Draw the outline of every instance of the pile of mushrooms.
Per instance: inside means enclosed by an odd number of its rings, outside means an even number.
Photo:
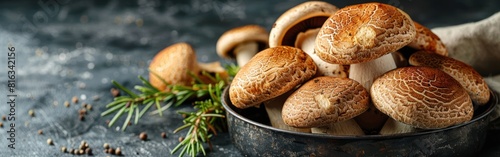
[[[484,105],[489,101],[490,91],[484,80],[471,66],[449,57],[445,46],[436,35],[427,28],[413,21],[409,15],[394,6],[380,3],[364,3],[338,8],[330,3],[315,1],[307,1],[288,10],[277,19],[269,34],[259,26],[245,26],[231,30],[222,35],[217,44],[217,53],[227,58],[236,58],[241,68],[230,84],[229,95],[232,105],[241,109],[264,106],[273,126],[282,129],[306,132],[341,135],[388,134],[404,133],[428,129],[439,129],[471,121],[473,115],[474,105]]]

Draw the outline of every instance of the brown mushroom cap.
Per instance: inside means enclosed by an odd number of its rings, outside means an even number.
[[[429,29],[422,25],[416,22],[414,22],[415,27],[417,33],[415,38],[412,42],[407,45],[408,46],[415,49],[420,50],[430,51],[438,54],[444,56],[448,56],[448,51],[445,46],[441,41],[440,38]]]
[[[415,27],[412,20],[407,14],[395,7],[389,5],[378,3],[365,3],[363,4],[353,5],[342,8],[333,14],[323,25],[316,39],[315,53],[322,59],[333,64],[351,64],[365,62],[395,51],[403,47],[414,40],[416,34]]]
[[[295,46],[295,41],[297,36],[300,32],[304,32],[309,29],[320,28],[328,17],[332,15],[332,14],[339,9],[335,6],[326,2],[316,1],[307,1],[292,8],[283,13],[275,22],[270,32],[269,41],[269,46],[272,47],[283,45],[288,46]]]
[[[469,94],[473,102],[479,105],[484,105],[489,101],[490,97],[490,91],[488,86],[482,76],[470,66],[462,62],[452,58],[443,56],[430,52],[423,51],[419,51],[411,55],[409,61],[410,64],[416,66],[426,66],[439,69],[443,71],[451,76],[459,82],[466,90]]]
[[[447,74],[440,70],[428,67],[403,67],[388,72],[374,81],[370,91],[372,100],[375,106],[382,112],[398,121],[418,128],[427,129],[435,129],[442,128],[470,121],[473,115],[473,106],[470,98],[465,90],[457,81]]]
[[[256,106],[263,102],[278,96],[292,89],[298,85],[308,80],[315,75],[317,68],[312,59],[303,51],[297,48],[286,46],[277,46],[279,47],[268,48],[258,53],[246,64],[241,68],[234,78],[230,86],[229,93],[231,102],[238,108],[247,108],[252,106]]]
[[[167,85],[161,80],[163,79],[167,84],[190,85],[194,79],[188,74],[189,71],[195,73],[195,75],[199,71],[197,63],[196,56],[192,47],[188,43],[182,42],[181,43],[177,43],[165,48],[155,55],[149,66],[150,73],[149,74],[149,79],[152,85],[160,90],[165,90]]]
[[[321,77],[317,77],[305,83],[288,98],[283,107],[282,116],[285,124],[295,127],[319,127],[347,120],[359,115],[369,108],[369,94],[363,86],[354,80],[347,78],[341,78],[326,76]]]
[[[237,27],[223,33],[217,42],[216,49],[218,55],[225,58],[235,58],[235,55],[233,53],[233,49],[239,44],[247,42],[255,42],[260,43],[267,46],[269,35],[266,29],[258,25],[244,25],[246,26]]]

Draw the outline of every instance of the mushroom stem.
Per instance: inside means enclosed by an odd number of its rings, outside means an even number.
[[[389,118],[384,125],[380,131],[381,136],[382,135],[386,135],[397,134],[415,132],[416,130],[417,129],[411,126],[397,121],[392,118]]]
[[[350,78],[359,82],[363,87],[369,91],[372,84],[375,79],[386,72],[396,68],[396,65],[392,55],[390,53],[371,61],[355,64],[351,64],[350,70],[349,77]],[[388,117],[388,116],[379,111],[374,105],[370,103],[370,107],[367,111],[360,115],[355,118],[356,122],[360,125],[360,127],[370,132],[377,132],[384,124]]]
[[[214,61],[216,62],[204,63],[198,63],[198,69],[199,67],[200,71],[204,71],[214,75],[217,74],[222,78],[226,78],[229,77],[229,76],[226,70],[221,65],[219,61]],[[212,81],[210,78],[203,75],[198,75],[202,81],[209,83],[213,83],[213,79]]]
[[[236,57],[237,64],[241,67],[245,65],[258,51],[258,43],[254,42],[246,42],[239,44],[235,47],[234,52],[234,53]]]
[[[293,92],[295,90],[293,90],[270,100],[264,103],[265,108],[269,118],[272,126],[280,129],[293,131],[310,133],[312,129],[308,128],[298,128],[289,126],[285,124],[282,118],[282,110],[284,103],[287,99]]]
[[[354,119],[350,119],[345,121],[333,123],[329,125],[320,127],[312,128],[311,127],[311,132],[314,133],[326,134],[337,135],[364,135],[364,132],[356,122]]]
[[[346,69],[341,65],[328,63],[323,60],[317,56],[314,52],[314,49],[316,37],[319,32],[321,28],[317,28],[315,29],[310,29],[304,32],[299,33],[296,38],[295,47],[302,49],[305,52],[311,57],[316,64],[318,68],[317,76],[326,76],[343,77],[347,77]]]

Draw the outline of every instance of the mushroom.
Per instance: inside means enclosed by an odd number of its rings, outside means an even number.
[[[216,49],[218,55],[224,58],[236,58],[237,63],[240,67],[244,65],[258,52],[267,47],[269,37],[268,33],[265,28],[257,25],[244,25],[246,26],[237,27],[230,30],[226,32],[221,35],[217,42]]]
[[[336,135],[364,135],[363,131],[359,126],[352,118],[355,117],[364,112],[369,108],[369,95],[366,89],[357,82],[351,79],[326,76],[317,77],[307,82],[294,92],[286,101],[283,107],[282,115],[285,124],[295,127],[312,127],[312,133],[324,133]]]
[[[416,66],[426,66],[439,69],[451,76],[459,82],[466,90],[474,103],[478,105],[484,105],[489,101],[490,97],[490,90],[488,86],[482,76],[470,66],[462,62],[452,58],[439,55],[431,52],[425,51],[420,51],[411,55],[409,61],[410,64]]]
[[[335,6],[326,2],[314,1],[307,1],[292,8],[283,13],[275,22],[270,32],[269,41],[269,46],[274,47],[283,45],[288,46],[293,46],[301,49],[307,53],[314,61],[318,68],[317,74],[320,76],[330,76],[347,77],[347,72],[342,65],[327,63],[314,54],[314,41],[321,27],[328,17],[329,17],[339,9]]]
[[[327,62],[334,64],[350,64],[349,74],[349,78],[357,81],[368,90],[375,78],[388,71],[396,68],[395,61],[390,53],[395,51],[403,47],[414,40],[416,32],[413,22],[407,14],[393,6],[379,3],[364,3],[345,7],[339,10],[335,13],[325,22],[316,38],[315,45],[315,53],[322,59]],[[385,122],[388,117],[381,113],[372,105],[370,109],[359,116],[355,118],[358,123],[361,127],[369,132],[378,131]]]
[[[155,55],[149,66],[150,73],[149,74],[149,80],[154,87],[162,91],[167,89],[167,84],[187,85],[191,85],[194,81],[192,76],[189,75],[189,71],[198,76],[203,80],[209,80],[198,74],[202,71],[205,71],[213,73],[217,73],[221,75],[221,77],[226,77],[228,76],[225,70],[219,65],[221,64],[217,62],[209,63],[197,63],[196,56],[194,50],[189,44],[184,42],[180,42],[167,47]]]
[[[388,72],[376,79],[371,88],[371,96],[373,104],[382,112],[391,117],[379,134],[389,134],[404,133],[414,131],[418,128],[423,129],[439,129],[466,122],[471,120],[473,115],[473,107],[472,102],[466,90],[454,78],[442,71],[434,68],[426,67],[403,67]]]
[[[417,50],[421,50],[430,51],[443,56],[448,56],[448,50],[447,50],[445,45],[441,42],[440,38],[429,29],[426,27],[414,21],[415,28],[417,33],[415,38],[412,42],[407,45],[409,47]]]
[[[312,59],[304,52],[300,49],[287,46],[277,46],[279,47],[268,48],[258,53],[245,65],[241,68],[234,78],[230,86],[229,92],[230,100],[234,106],[242,109],[254,106],[258,106],[262,103],[270,100],[284,94],[299,85],[305,82],[315,75],[317,68]],[[281,114],[268,114],[272,124],[275,123],[282,123]],[[281,112],[282,103],[278,108],[275,107],[271,108],[278,111],[266,111],[269,113]]]

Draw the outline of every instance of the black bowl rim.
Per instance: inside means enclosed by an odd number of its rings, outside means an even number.
[[[465,123],[459,124],[445,128],[432,130],[409,133],[405,133],[388,135],[370,135],[350,136],[332,135],[324,134],[306,133],[280,129],[251,120],[239,114],[235,111],[231,109],[228,102],[226,102],[226,96],[229,100],[228,92],[229,90],[229,86],[224,89],[221,97],[221,101],[223,106],[226,110],[227,113],[232,115],[252,125],[265,129],[271,130],[275,132],[280,132],[293,135],[306,137],[331,139],[338,140],[370,140],[391,139],[407,137],[414,136],[418,136],[432,134],[440,132],[443,132],[468,125],[485,118],[492,112],[499,102],[499,97],[498,93],[494,92],[495,91],[490,90],[490,101],[485,105],[490,105],[487,109],[477,116],[476,116],[471,120]]]

